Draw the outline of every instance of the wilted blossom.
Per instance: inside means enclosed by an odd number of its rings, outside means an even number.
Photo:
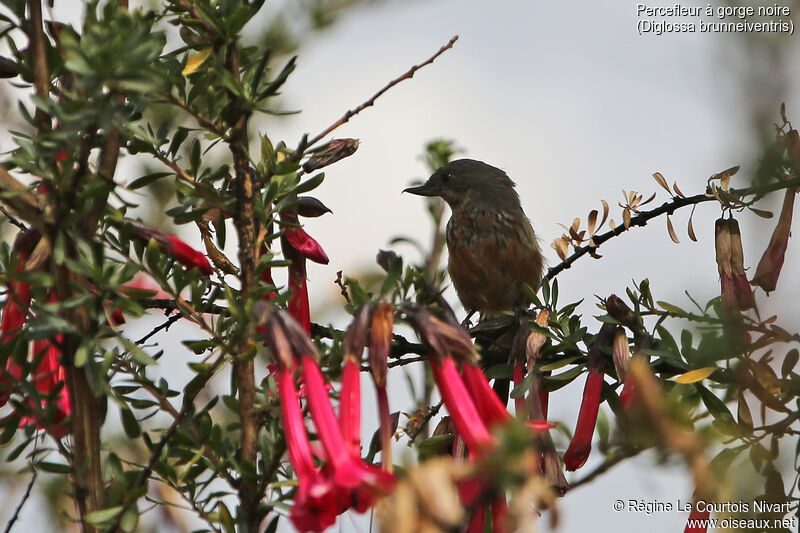
[[[382,461],[382,468],[390,473],[393,469],[391,443],[393,428],[388,400],[387,387],[388,360],[392,337],[393,323],[393,309],[390,303],[383,302],[378,305],[372,316],[370,335],[369,364],[375,385],[378,403],[379,429],[380,434]]]
[[[213,270],[206,256],[202,253],[196,250],[177,237],[166,233],[138,221],[129,221],[135,235],[147,240],[154,239],[164,252],[174,256],[176,261],[188,269],[196,268],[205,275],[211,275]]]
[[[630,348],[627,336],[623,328],[619,326],[614,331],[613,353],[612,353],[614,366],[619,380],[624,381],[625,379],[630,358]]]
[[[751,283],[760,287],[768,293],[774,290],[782,268],[791,230],[795,196],[798,189],[794,187],[786,189],[779,218],[768,245],[757,267],[756,272]],[[797,130],[791,129],[786,136],[786,145],[789,157],[795,166],[800,165],[800,135]]]
[[[754,297],[745,273],[742,245],[738,222],[732,218],[728,219],[720,218],[715,223],[715,237],[716,259],[720,276],[722,300],[727,306],[741,311],[754,307]]]
[[[796,188],[786,189],[783,203],[779,218],[768,245],[757,267],[751,283],[760,287],[768,293],[775,290],[783,264],[791,229],[795,197],[797,192]]]

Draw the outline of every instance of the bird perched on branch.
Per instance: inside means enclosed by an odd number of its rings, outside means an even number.
[[[449,255],[448,271],[460,300],[468,312],[477,311],[485,315],[519,308],[524,304],[523,283],[530,285],[534,290],[538,289],[542,279],[544,262],[537,238],[528,219],[523,210],[514,183],[504,171],[480,161],[469,159],[459,159],[451,162],[435,171],[423,185],[408,188],[403,191],[422,196],[441,197],[450,207],[453,212],[446,229],[446,239]]]

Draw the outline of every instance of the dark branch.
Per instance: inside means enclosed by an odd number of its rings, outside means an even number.
[[[33,469],[30,481],[28,483],[25,491],[21,500],[15,509],[13,514],[6,526],[4,533],[10,533],[14,524],[18,519],[22,509],[29,498],[33,487],[37,478],[38,473],[37,469]]]
[[[574,253],[558,264],[549,269],[544,278],[550,280],[564,270],[569,269],[580,257],[595,251],[604,243],[633,227],[644,226],[651,220],[665,214],[670,215],[680,208],[710,201],[718,201],[715,196],[708,194],[701,194],[689,197],[677,197],[650,211],[644,211],[631,218],[629,226],[620,225],[598,236],[592,237],[594,244],[587,244],[576,249]],[[729,189],[728,194],[742,198],[748,196],[760,197],[768,193],[800,185],[800,177],[785,181],[777,181],[767,185],[738,189]]]

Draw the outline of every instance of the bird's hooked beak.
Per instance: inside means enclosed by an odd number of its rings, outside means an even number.
[[[426,183],[419,186],[406,188],[402,192],[407,192],[415,195],[424,196],[430,197],[439,195],[437,191],[431,185],[428,181]]]

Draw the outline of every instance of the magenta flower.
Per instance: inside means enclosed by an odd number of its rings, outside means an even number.
[[[290,515],[291,522],[302,532],[314,531],[319,532],[334,524],[339,510],[338,497],[332,484],[323,477],[315,467],[294,382],[293,371],[281,365],[277,373],[277,383],[283,423],[289,457],[298,479],[298,489]]]
[[[341,431],[346,447],[351,455],[361,456],[360,430],[360,365],[355,359],[349,358],[344,361],[342,372],[342,383],[339,404],[340,411],[339,416]]]
[[[482,420],[489,429],[506,422],[510,419],[510,415],[490,385],[484,373],[479,367],[468,364],[462,365],[462,377],[465,385],[475,403],[475,405]]]
[[[624,381],[623,388],[619,396],[620,406],[625,410],[629,409],[634,402],[636,398],[636,390],[635,385],[633,380],[630,376],[626,376]]]
[[[25,323],[26,313],[31,301],[29,284],[13,279],[9,284],[7,295],[0,323],[0,341],[4,346],[12,343]],[[4,368],[0,368],[0,407],[4,406],[8,401],[10,395],[8,390],[4,390],[12,383],[21,380],[23,368],[15,362],[10,354]],[[18,263],[15,269],[16,274],[24,271],[27,258],[26,254],[20,253]]]
[[[476,454],[483,452],[492,444],[493,440],[478,412],[477,408],[465,386],[452,358],[444,357],[439,361],[434,358],[430,359],[434,380],[456,428],[461,435],[470,452]]]
[[[591,451],[591,443],[598,415],[604,377],[602,370],[590,369],[585,386],[576,429],[573,437],[567,450],[564,455],[565,468],[569,471],[575,471],[584,465]]]
[[[196,268],[204,274],[209,275],[214,272],[206,256],[202,253],[196,250],[177,237],[166,233],[138,221],[129,221],[133,230],[134,234],[143,239],[149,240],[152,239],[156,241],[163,251],[174,256],[176,261],[188,269]]]
[[[302,373],[306,388],[307,399],[311,415],[328,459],[334,470],[333,478],[336,485],[345,489],[368,488],[377,493],[388,493],[394,486],[393,476],[389,473],[364,463],[348,452],[325,387],[325,382],[315,357],[311,355],[300,356]]]
[[[361,453],[360,424],[360,401],[360,365],[366,340],[367,328],[370,320],[371,308],[365,304],[356,315],[354,320],[348,329],[344,341],[344,351],[342,377],[339,405],[339,420],[341,431],[347,447],[354,456],[360,457]]]
[[[281,221],[295,227],[285,227],[281,239],[283,253],[286,258],[290,260],[288,285],[291,292],[291,296],[287,306],[289,313],[304,329],[308,335],[311,330],[310,313],[306,275],[306,259],[322,264],[327,264],[329,259],[320,245],[299,226],[297,210],[281,212]]]

